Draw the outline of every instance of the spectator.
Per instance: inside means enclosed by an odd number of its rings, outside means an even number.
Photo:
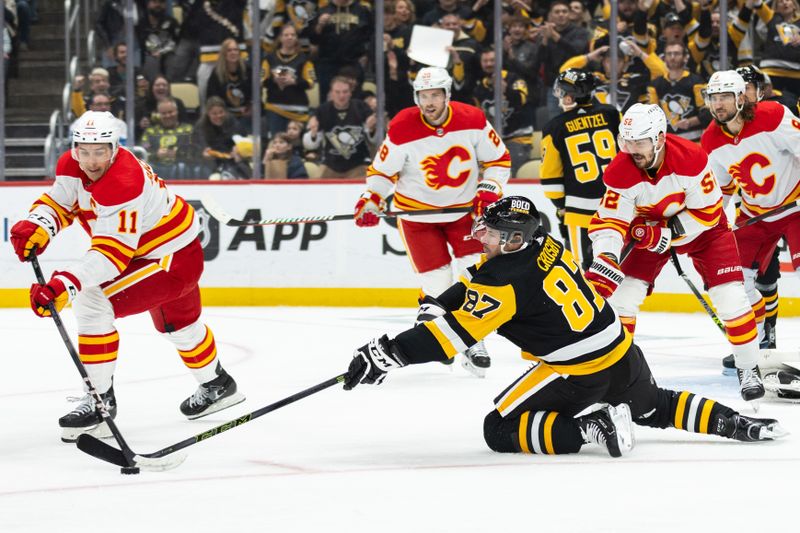
[[[306,124],[300,121],[292,120],[288,124],[285,133],[290,144],[291,144],[293,153],[305,159],[305,152],[303,146],[302,138]]]
[[[404,25],[410,28],[416,21],[416,9],[414,3],[409,0],[395,0],[393,7],[393,13],[398,24]]]
[[[699,140],[704,128],[707,124],[703,124],[699,115],[700,109],[705,105],[702,92],[705,87],[705,81],[696,74],[687,69],[688,53],[686,46],[679,42],[665,45],[664,53],[667,70],[667,74],[652,81],[648,90],[650,103],[659,105],[663,110],[667,118],[668,132],[673,133],[690,140]]]
[[[269,136],[285,131],[290,120],[309,121],[309,100],[306,91],[313,88],[316,83],[316,75],[314,65],[300,49],[296,28],[290,24],[286,24],[280,30],[278,35],[279,47],[275,52],[268,54],[262,64],[263,82],[267,91],[265,106]]]
[[[458,15],[463,22],[463,28],[466,33],[478,42],[483,42],[486,37],[487,33],[486,27],[478,17],[475,17],[473,11],[468,7],[459,5],[459,0],[438,0],[437,4],[434,8],[422,15],[422,24],[429,26],[441,25],[442,19],[445,15],[452,14]],[[487,2],[478,0],[482,7]]]
[[[699,66],[699,75],[706,80],[715,72],[720,69],[720,15],[719,10],[713,8],[711,0],[703,0],[701,4],[699,27],[697,34],[698,45],[696,61]],[[747,0],[745,4],[739,9],[736,17],[730,16],[728,27],[728,51],[732,66],[739,64],[749,64],[753,62],[752,36],[748,35],[753,12],[752,8],[753,0]],[[696,55],[693,49],[692,56]]]
[[[252,86],[250,74],[247,68],[238,45],[235,39],[226,39],[221,45],[221,51],[214,72],[209,78],[206,93],[208,97],[217,96],[225,101],[227,110],[239,122],[243,129],[250,129],[249,118],[252,112]]]
[[[123,42],[113,46],[113,50],[114,66],[108,70],[109,74],[109,92],[112,94],[124,94],[126,90],[125,83],[126,79],[128,55],[127,50],[127,44]],[[139,69],[135,69],[135,74],[139,74]]]
[[[484,50],[480,56],[480,63],[484,77],[478,81],[474,94],[476,106],[482,109],[488,121],[493,124],[497,113],[501,112],[502,138],[510,154],[511,160],[511,176],[515,175],[520,166],[530,159],[532,145],[533,123],[533,117],[527,102],[528,94],[528,86],[524,79],[515,74],[504,69],[501,73],[503,92],[503,100],[499,105],[494,99],[493,77],[496,57],[494,50]]]
[[[101,7],[94,24],[94,28],[100,44],[104,51],[102,59],[102,67],[111,67],[114,63],[114,45],[125,40],[125,33],[124,28],[126,0],[105,0]],[[142,0],[137,0],[134,4],[134,20],[139,20],[143,11]]]
[[[767,35],[765,41],[763,55],[760,65],[761,70],[771,78],[774,88],[792,98],[800,97],[800,8],[796,0],[773,0],[774,10],[759,0],[753,7],[767,27]]]
[[[542,25],[539,35],[539,53],[534,71],[538,72],[543,67],[543,82],[545,87],[552,87],[559,70],[568,58],[588,52],[590,35],[587,29],[573,24],[569,18],[570,7],[567,0],[555,0],[551,3],[548,15],[548,22]],[[551,91],[547,91],[547,106],[552,116],[560,113],[557,99],[553,96]]]
[[[111,110],[112,97],[106,92],[100,92],[92,94],[88,110],[93,111],[106,112],[110,112]],[[113,121],[119,137],[119,142],[121,146],[127,146],[128,130],[125,122],[115,117]],[[78,118],[70,127],[70,132],[72,131],[73,127],[78,121]]]
[[[528,85],[530,102],[530,106],[536,105],[540,91],[539,86],[539,76],[534,70],[538,54],[538,43],[528,39],[528,29],[531,25],[530,19],[520,16],[515,16],[510,19],[508,27],[508,34],[504,39],[504,53],[503,60],[508,69],[524,79]]]
[[[16,0],[17,16],[17,25],[19,50],[23,51],[27,51],[29,47],[30,31],[32,12],[31,6],[27,0]]]
[[[265,171],[265,179],[285,179],[308,178],[308,174],[305,168],[303,160],[293,152],[292,146],[288,135],[284,133],[277,133],[270,141],[263,157],[263,163]]]
[[[206,101],[205,93],[208,79],[213,71],[220,52],[220,45],[227,37],[239,41],[243,39],[243,16],[248,0],[207,0],[203,1],[186,2],[179,40],[175,53],[175,59],[167,73],[167,78],[174,81],[186,79],[191,76],[193,65],[200,61],[196,73],[196,83],[199,89],[201,103]]]
[[[193,125],[186,123],[180,123],[178,117],[178,106],[172,97],[159,101],[157,111],[160,119],[145,130],[140,143],[149,153],[148,162],[156,173],[161,177],[167,179],[191,179],[199,173],[195,165],[196,151],[192,141],[193,137]]]
[[[349,65],[357,68],[359,85],[363,80],[363,70],[368,62],[368,52],[373,34],[372,15],[369,7],[356,0],[332,0],[329,4],[321,9],[312,33],[312,43],[318,47],[318,57],[315,62],[320,88],[320,95],[328,94],[331,81],[341,68]]]
[[[311,37],[313,32],[313,21],[317,16],[319,5],[318,0],[291,0],[286,7],[286,15],[276,30],[279,30],[282,25],[290,21],[297,31],[300,50],[307,55],[312,55]]]
[[[234,139],[234,135],[239,135],[243,133],[235,119],[228,113],[224,102],[221,98],[213,96],[206,101],[204,114],[195,127],[194,136],[194,142],[199,150],[208,170],[215,173],[226,174],[231,178],[249,179],[252,173],[247,163],[238,152]]]
[[[352,99],[351,83],[346,79],[338,76],[331,81],[330,100],[321,105],[308,123],[308,130],[303,138],[304,147],[308,150],[321,149],[322,178],[342,178],[363,179],[366,173],[366,166],[370,161],[368,141],[374,140],[376,117],[364,101]]]
[[[409,44],[412,27],[402,22],[396,14],[398,5],[402,4],[402,9],[407,15],[413,13],[409,10],[407,0],[400,0],[395,5],[389,4],[385,12],[385,32],[383,37],[385,57],[385,71],[386,109],[389,116],[393,116],[402,109],[413,105],[413,98],[412,89],[409,83],[409,67],[410,61],[406,52]]]
[[[71,105],[74,116],[79,118],[88,108],[93,94],[108,93],[110,89],[109,74],[107,70],[98,66],[90,72],[89,79],[89,84],[88,91],[84,91],[85,79],[84,75],[77,75],[73,83],[73,89]],[[121,95],[112,95],[111,107],[111,111],[114,116],[120,119],[124,119],[125,103],[125,97]]]
[[[138,124],[141,131],[153,125],[159,121],[158,108],[159,103],[166,100],[171,100],[177,105],[178,113],[178,121],[181,123],[188,122],[188,115],[184,104],[181,99],[172,96],[170,83],[164,75],[157,75],[145,93],[144,106],[141,111],[142,115],[137,114]],[[137,80],[142,80],[138,76]]]
[[[177,20],[166,12],[167,0],[147,0],[146,5],[145,16],[139,22],[136,28],[137,38],[142,48],[142,71],[151,81],[157,75],[172,69],[172,64],[175,60],[174,52],[177,45],[179,26]]]
[[[472,104],[472,94],[476,81],[480,78],[477,54],[480,49],[480,44],[463,30],[461,17],[456,11],[443,15],[439,21],[440,28],[452,31],[455,35],[453,43],[449,49],[451,56],[449,70],[453,80],[452,100]]]
[[[582,0],[571,0],[569,3],[569,21],[576,26],[581,27],[588,28],[591,20],[591,16]]]

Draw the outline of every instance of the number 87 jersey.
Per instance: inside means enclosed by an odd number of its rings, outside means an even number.
[[[454,356],[495,330],[520,348],[523,358],[544,363],[555,373],[565,375],[588,375],[606,369],[622,358],[632,342],[610,305],[602,299],[585,279],[570,251],[548,234],[541,231],[531,245],[519,251],[482,260],[467,270],[459,283],[438,298],[451,312],[398,335],[397,340],[407,354],[426,354],[427,360],[440,360]]]

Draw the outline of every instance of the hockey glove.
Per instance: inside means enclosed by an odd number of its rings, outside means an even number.
[[[625,276],[620,269],[619,265],[615,257],[610,254],[602,253],[595,258],[588,270],[585,274],[585,278],[593,285],[595,289],[602,297],[606,298],[610,297],[622,282]]]
[[[431,321],[442,316],[447,312],[440,302],[439,302],[434,298],[430,296],[425,296],[420,305],[414,326],[417,326],[425,322]]]
[[[379,214],[386,210],[386,204],[383,198],[378,194],[368,190],[361,195],[355,206],[355,210],[354,217],[356,225],[360,227],[370,227],[378,225],[379,221]]]
[[[480,216],[486,207],[500,199],[502,195],[501,186],[492,180],[482,180],[477,186],[476,194],[473,200],[473,210],[476,216]]]
[[[51,237],[55,235],[55,230],[49,220],[38,215],[32,214],[27,219],[18,222],[11,227],[10,238],[14,250],[20,261],[27,261],[33,248],[36,247],[37,251],[37,255],[42,253],[48,245]],[[38,223],[31,221],[35,219]]]
[[[351,390],[359,384],[381,384],[389,370],[406,366],[407,362],[394,342],[389,340],[387,334],[372,340],[367,344],[357,349],[354,354],[345,377],[344,390]]]
[[[635,242],[634,247],[641,249],[645,249],[658,254],[662,254],[669,250],[672,238],[672,232],[666,227],[653,226],[642,224],[634,225],[631,231],[631,235]]]
[[[67,272],[54,272],[52,279],[45,285],[35,284],[31,285],[30,294],[31,308],[38,316],[43,317],[52,316],[48,307],[51,302],[55,305],[56,312],[59,312],[76,296],[80,289],[80,283],[73,275]]]

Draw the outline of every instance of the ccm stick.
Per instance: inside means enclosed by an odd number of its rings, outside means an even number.
[[[323,382],[271,404],[236,418],[176,443],[151,453],[145,454],[135,454],[132,458],[136,466],[141,466],[140,462],[144,464],[155,461],[164,461],[166,456],[232,429],[240,426],[261,416],[319,392],[339,383],[343,383],[346,374],[341,374]],[[78,448],[89,455],[116,465],[121,466],[128,465],[130,449],[118,449],[88,434],[79,435],[77,443]],[[185,459],[185,455],[177,463],[170,467],[178,466]]]
[[[258,220],[241,220],[233,218],[215,199],[206,196],[201,199],[202,206],[209,215],[224,225],[237,227],[244,226],[261,226],[283,224],[297,224],[319,222],[325,222],[345,220],[354,220],[354,214],[325,215],[302,217],[281,217]],[[410,215],[414,216],[421,215],[468,213],[473,209],[470,205],[463,207],[439,208],[411,211],[390,211],[378,214],[382,218],[389,218],[404,215]]]
[[[118,460],[115,464],[120,465],[122,474],[138,474],[141,468],[154,471],[161,471],[173,468],[179,465],[186,458],[179,456],[163,459],[155,458],[151,459],[139,456],[133,452],[127,444],[120,431],[107,409],[98,392],[92,383],[68,334],[54,303],[51,302],[48,307],[54,322],[74,364],[82,377],[89,394],[94,398],[97,410],[120,447]],[[46,284],[36,253],[35,248],[29,256],[37,281],[41,286]]]

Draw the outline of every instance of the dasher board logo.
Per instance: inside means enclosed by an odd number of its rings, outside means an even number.
[[[219,222],[211,216],[203,207],[200,201],[194,200],[187,201],[195,210],[198,220],[200,228],[199,238],[203,251],[204,257],[204,261],[210,261],[214,259],[219,255],[220,247],[220,237]]]

